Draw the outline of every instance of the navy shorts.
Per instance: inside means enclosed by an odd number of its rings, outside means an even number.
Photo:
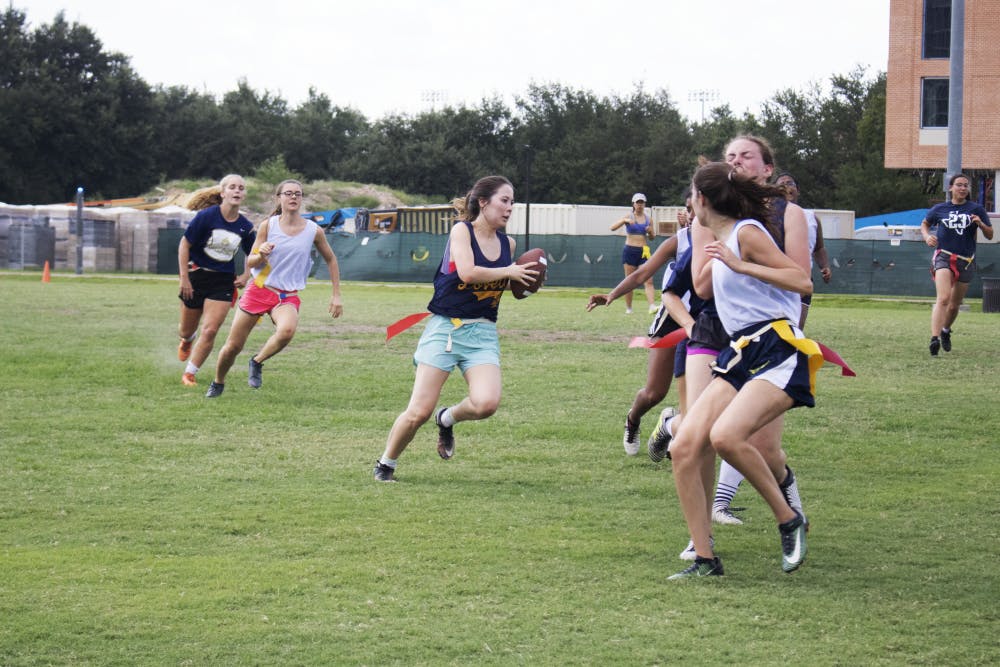
[[[640,247],[625,245],[622,254],[622,263],[626,265],[637,267],[645,263],[647,259],[643,258],[645,247],[646,246]]]
[[[672,319],[664,305],[661,303],[648,330],[648,336],[651,338],[661,338],[682,327]]]
[[[674,378],[680,378],[684,376],[686,372],[686,360],[688,339],[685,339],[680,342],[675,349],[674,370]]]
[[[189,272],[189,277],[192,287],[192,297],[188,300],[179,295],[179,297],[187,308],[198,310],[203,308],[205,300],[223,301],[232,303],[235,289],[234,283],[235,274],[208,270],[201,268]]]
[[[781,338],[772,328],[752,341],[738,352],[730,346],[721,351],[713,368],[713,375],[723,378],[738,391],[751,380],[763,379],[781,389],[793,399],[793,407],[801,406],[814,407],[815,400],[811,390],[808,357]],[[757,324],[733,335],[733,340],[760,329],[761,325]],[[801,331],[792,326],[793,331],[801,338]]]

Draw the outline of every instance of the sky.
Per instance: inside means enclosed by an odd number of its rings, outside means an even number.
[[[761,104],[783,89],[803,90],[814,83],[825,87],[832,75],[848,74],[861,65],[870,76],[887,69],[889,0],[512,0],[490,3],[465,0],[280,0],[133,2],[105,0],[8,0],[7,4],[26,13],[30,29],[50,22],[63,9],[67,20],[89,26],[107,50],[129,55],[133,69],[150,85],[183,86],[220,97],[245,79],[254,90],[279,95],[294,108],[307,98],[310,87],[327,95],[335,106],[354,108],[373,121],[395,113],[412,115],[446,106],[478,106],[483,99],[498,97],[509,106],[533,84],[557,84],[603,96],[628,96],[640,87],[648,93],[666,90],[683,115],[698,121],[715,106],[727,103],[735,113],[758,112]]]

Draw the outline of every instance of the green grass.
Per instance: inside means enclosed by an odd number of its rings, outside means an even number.
[[[1000,316],[965,311],[957,321],[954,351],[932,360],[927,353],[929,305],[842,298],[816,299],[809,333],[838,350],[859,374],[849,379],[826,367],[818,382],[818,407],[788,416],[785,441],[812,522],[809,561],[794,575],[782,575],[774,520],[751,488],[740,490],[746,526],[715,529],[727,576],[714,581],[668,582],[687,538],[668,466],[624,456],[620,442],[624,412],[644,377],[646,353],[625,346],[646,325],[644,316],[625,317],[622,304],[586,314],[586,291],[551,289],[520,303],[506,297],[500,311],[505,400],[493,419],[458,426],[456,458],[445,463],[436,456],[434,428],[425,426],[400,460],[398,485],[376,485],[370,474],[392,421],[410,396],[416,330],[384,343],[384,325],[425,306],[431,291],[426,287],[344,284],[345,316],[334,322],[325,312],[327,287],[315,283],[304,293],[301,330],[289,348],[266,365],[262,390],[246,388],[245,353],[236,364],[222,398],[205,401],[206,368],[198,391],[182,387],[175,354],[177,307],[175,280],[55,276],[48,285],[33,275],[0,275],[6,302],[0,359],[0,665],[416,664],[562,664],[943,665],[995,664],[998,654],[998,462],[996,337]],[[444,402],[459,401],[465,385],[457,374],[446,386]],[[258,347],[270,329],[262,324],[248,346]]]

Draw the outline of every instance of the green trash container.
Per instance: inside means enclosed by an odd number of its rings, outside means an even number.
[[[982,289],[982,312],[987,313],[995,313],[1000,312],[1000,277],[982,277],[983,288]]]

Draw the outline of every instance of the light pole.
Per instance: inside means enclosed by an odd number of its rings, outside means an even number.
[[[705,102],[716,102],[719,98],[719,92],[715,89],[702,89],[689,92],[689,102],[700,102],[701,106],[701,120],[704,121],[705,117]]]
[[[525,153],[526,168],[525,175],[525,252],[531,248],[530,241],[530,227],[531,173],[533,154],[532,148],[528,143],[523,146]]]

